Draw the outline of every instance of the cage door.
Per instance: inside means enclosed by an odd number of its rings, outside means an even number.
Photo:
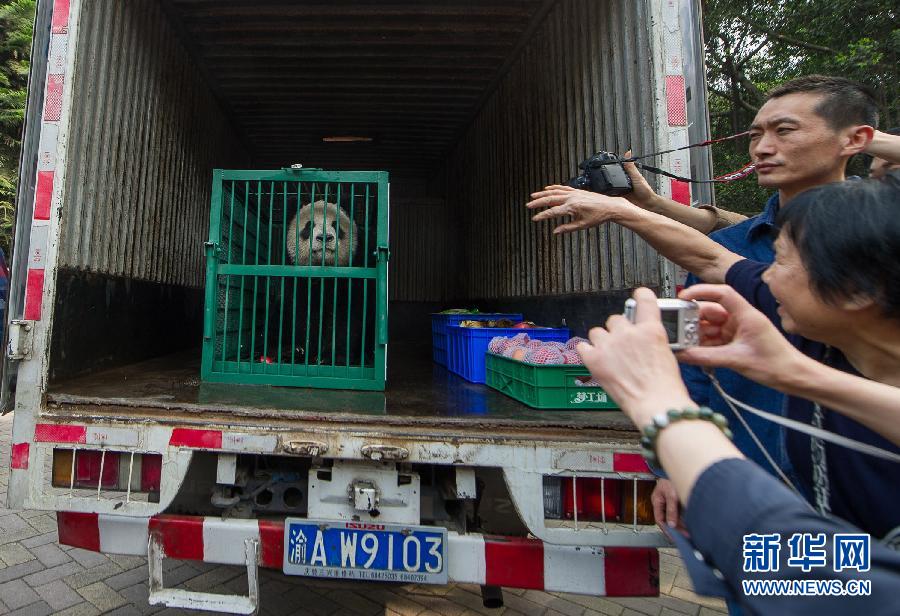
[[[384,388],[387,338],[388,178],[387,172],[338,172],[292,169],[279,171],[215,171],[211,202],[210,239],[207,245],[206,296],[202,377],[204,381],[350,389],[380,390]]]

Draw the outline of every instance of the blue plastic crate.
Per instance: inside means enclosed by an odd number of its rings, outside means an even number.
[[[490,320],[507,319],[519,322],[523,320],[523,315],[519,313],[477,313],[432,313],[433,361],[443,366],[448,366],[447,351],[447,326],[456,325],[465,320],[476,320],[483,321]]]
[[[447,327],[448,333],[447,346],[448,369],[468,380],[477,383],[486,383],[485,357],[491,339],[497,336],[511,337],[524,332],[532,339],[565,342],[570,338],[570,328],[531,328],[527,329],[507,328],[472,328],[453,325]]]

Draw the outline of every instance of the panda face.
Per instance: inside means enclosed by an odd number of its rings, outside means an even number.
[[[321,265],[347,265],[351,255],[355,252],[357,241],[357,232],[348,238],[348,230],[352,227],[355,231],[355,225],[337,205],[323,202],[316,202],[315,207],[308,205],[302,208],[287,230],[287,249],[292,261],[300,264]],[[298,219],[300,227],[298,231],[297,226]],[[341,254],[336,256],[337,251]]]

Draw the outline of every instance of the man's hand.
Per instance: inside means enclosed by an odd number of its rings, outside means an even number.
[[[767,317],[753,307],[733,289],[724,285],[698,284],[682,291],[680,298],[700,301],[700,330],[701,346],[684,350],[677,354],[679,361],[702,366],[723,367],[734,370],[755,381],[771,386],[777,386],[779,378],[793,374],[795,365],[803,356],[776,328]]]
[[[661,198],[652,188],[646,180],[641,174],[633,162],[623,163],[623,166],[632,183],[632,192],[622,196],[633,204],[644,209],[651,211],[656,211],[658,202]],[[630,158],[633,152],[630,150],[623,153],[623,158]]]
[[[655,521],[664,532],[668,532],[671,529],[686,530],[683,525],[680,516],[680,507],[679,500],[674,487],[670,480],[660,478],[657,482],[651,496],[651,500],[653,507]]]
[[[533,193],[531,201],[525,205],[530,209],[544,209],[531,219],[536,222],[558,218],[568,217],[571,221],[555,226],[554,234],[568,233],[596,227],[606,222],[615,221],[634,206],[624,199],[577,189],[568,186],[552,185],[539,192]]]

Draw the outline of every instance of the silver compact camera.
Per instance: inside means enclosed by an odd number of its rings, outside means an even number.
[[[670,349],[674,351],[682,350],[699,345],[699,306],[695,301],[665,298],[658,298],[657,302],[661,312],[662,322],[667,334]],[[633,298],[625,301],[624,315],[630,322],[635,322],[637,303]]]

